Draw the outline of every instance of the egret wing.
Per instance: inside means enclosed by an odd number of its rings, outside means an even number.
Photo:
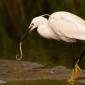
[[[61,38],[62,36],[70,38],[75,39],[85,40],[85,21],[79,17],[70,13],[66,12],[57,13],[57,12],[53,14],[49,17],[49,26],[50,24],[52,31],[53,29],[55,33],[56,32]]]

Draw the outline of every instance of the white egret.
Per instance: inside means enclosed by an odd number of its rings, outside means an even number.
[[[31,22],[30,26],[29,27],[30,31],[31,31],[36,28],[37,28],[37,32],[42,36],[45,38],[49,39],[62,40],[66,42],[72,42],[70,43],[75,42],[78,40],[85,40],[85,21],[76,15],[73,14],[68,12],[60,11],[61,12],[56,12],[48,16],[50,17],[47,19],[43,16],[39,16],[34,18]],[[81,70],[78,64],[79,64],[79,63],[81,59],[84,54],[85,50],[75,64],[74,68],[72,69],[72,73],[70,78],[69,81],[75,81],[78,77],[79,73]]]

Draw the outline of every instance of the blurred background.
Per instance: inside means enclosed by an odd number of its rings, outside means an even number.
[[[84,19],[85,19],[85,0],[0,0],[0,58],[3,59],[16,59],[15,57],[18,52],[19,54],[19,42],[21,38],[21,37],[24,33],[27,28],[27,25],[29,25],[32,19],[37,16],[44,14],[52,14],[53,12],[62,11],[67,11],[75,14],[79,16]],[[49,40],[45,39],[38,34],[37,31],[33,31],[32,33],[28,34],[24,41],[23,42],[22,46],[23,54],[24,55],[23,60],[33,61],[36,62],[44,64],[49,66],[54,65],[64,65],[68,67],[71,67],[72,65],[72,60],[74,56],[80,56],[81,52],[85,49],[84,41],[83,43],[82,41],[83,45],[79,44],[80,43],[73,44],[73,48],[71,43],[66,43],[62,41]],[[84,57],[82,61],[82,65],[84,68],[85,64],[84,62],[85,58]]]

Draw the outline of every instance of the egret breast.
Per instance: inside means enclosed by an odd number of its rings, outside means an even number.
[[[45,38],[52,39],[60,40],[59,39],[58,35],[56,35],[48,25],[42,25],[40,26],[39,26],[37,30],[40,35]]]

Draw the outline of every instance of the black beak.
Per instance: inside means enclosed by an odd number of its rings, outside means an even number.
[[[22,42],[30,31],[31,31],[31,26],[29,26],[25,31],[20,40],[20,42]]]
[[[20,42],[22,42],[24,40],[28,33],[28,31],[27,29],[21,38]]]

